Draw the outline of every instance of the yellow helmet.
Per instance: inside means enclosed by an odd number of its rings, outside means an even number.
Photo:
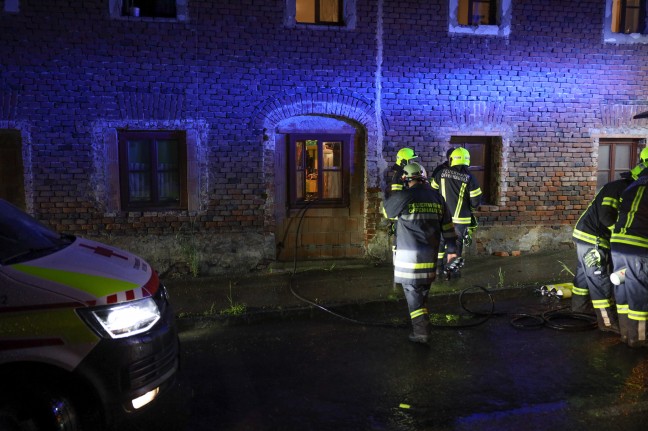
[[[461,165],[470,166],[470,153],[465,148],[459,147],[452,152],[450,156],[450,166],[454,166]]]
[[[646,165],[648,168],[648,147],[646,147],[641,151],[640,156],[640,161]]]
[[[409,148],[403,148],[398,151],[397,155],[396,164],[400,166],[401,166],[409,162],[410,160],[418,158],[418,157],[413,149]]]

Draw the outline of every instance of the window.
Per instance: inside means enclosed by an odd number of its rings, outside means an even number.
[[[122,7],[122,15],[127,16],[157,17],[174,18],[176,17],[176,4],[175,0],[124,0]]]
[[[638,152],[639,144],[643,141],[640,139],[600,139],[599,144],[598,160],[597,179],[597,190],[601,188],[606,183],[620,178],[621,173],[626,172],[633,168],[638,162]]]
[[[482,204],[486,205],[494,203],[497,194],[496,185],[496,178],[497,167],[496,163],[499,158],[495,156],[501,149],[501,140],[499,137],[487,136],[451,136],[450,143],[452,148],[463,147],[469,151],[470,155],[470,171],[477,179],[483,194],[482,199]]]
[[[611,31],[615,33],[622,33],[626,34],[637,33],[645,33],[645,0],[614,0],[612,7]]]
[[[16,130],[0,130],[0,197],[23,209],[26,209],[24,179],[24,170],[22,152],[22,146],[20,132]]]
[[[498,25],[497,18],[497,4],[496,0],[460,0],[458,14],[457,18],[460,25],[467,25],[471,26],[478,25]]]
[[[108,0],[110,17],[114,18],[133,19],[130,17],[152,18],[164,20],[181,21],[187,21],[188,0]]]
[[[510,28],[512,9],[510,0],[449,0],[449,32],[454,33],[469,34],[479,36],[487,35],[502,36],[507,37],[510,33]]]
[[[123,210],[176,209],[187,209],[187,184],[186,137],[184,132],[170,131],[120,131],[119,136],[119,167],[121,204]]]
[[[307,24],[334,25],[341,25],[343,22],[342,14],[343,8],[342,0],[296,0],[296,22]]]
[[[313,205],[317,207],[326,206],[346,206],[348,202],[349,150],[351,144],[349,135],[307,134],[295,134],[289,136],[289,190],[291,207],[303,207],[304,204]]]
[[[356,26],[356,0],[284,0],[285,4],[284,13],[284,25],[288,28],[296,28],[294,27],[308,28],[316,30],[333,28],[343,30],[353,30]]]

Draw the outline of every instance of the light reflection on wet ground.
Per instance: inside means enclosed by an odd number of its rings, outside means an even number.
[[[523,296],[495,300],[494,314],[480,325],[461,328],[442,328],[442,324],[470,323],[455,297],[441,298],[430,304],[430,312],[439,318],[430,347],[409,343],[406,329],[353,324],[323,313],[311,319],[298,319],[235,327],[186,330],[182,333],[183,369],[178,389],[152,419],[132,425],[136,430],[389,430],[401,431],[452,430],[632,430],[644,425],[648,402],[648,351],[628,349],[615,335],[594,330],[564,331],[544,327],[531,330],[516,329],[509,321],[515,313],[537,314],[566,305],[546,302],[528,292]],[[402,320],[407,310],[395,307],[380,311],[368,310],[353,317],[359,320],[392,322]],[[471,299],[470,309],[489,310],[488,298]]]

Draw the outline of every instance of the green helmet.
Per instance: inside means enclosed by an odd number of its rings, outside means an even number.
[[[415,162],[408,162],[403,168],[403,180],[409,181],[418,179],[423,180],[427,180],[427,174],[425,169],[419,163]]]
[[[454,166],[461,165],[470,166],[470,153],[465,148],[459,147],[452,152],[450,156],[450,166]]]
[[[636,180],[645,169],[648,168],[648,146],[641,151],[639,158],[641,162],[631,169],[630,174],[632,179]]]
[[[403,148],[398,151],[397,155],[396,164],[400,166],[409,162],[409,161],[418,157],[413,149],[409,148]]]
[[[648,168],[648,147],[646,147],[641,151],[640,156],[640,161],[646,165]]]

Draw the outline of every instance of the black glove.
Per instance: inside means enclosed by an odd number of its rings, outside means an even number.
[[[391,171],[398,173],[402,175],[403,169],[403,165],[394,164],[391,168]]]

